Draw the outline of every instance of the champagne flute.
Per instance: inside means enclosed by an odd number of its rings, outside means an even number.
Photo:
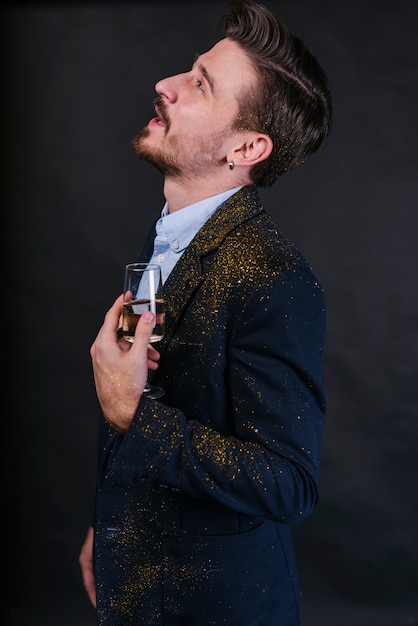
[[[164,300],[161,293],[162,285],[160,265],[148,263],[129,263],[125,268],[123,299],[122,330],[122,335],[125,340],[133,342],[137,323],[143,312],[152,311],[156,317],[156,320],[150,340],[150,344],[160,341],[164,335],[165,325]],[[159,387],[150,385],[147,381],[144,392],[150,400],[163,396],[165,391]]]

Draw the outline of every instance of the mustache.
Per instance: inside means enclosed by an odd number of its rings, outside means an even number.
[[[170,122],[166,108],[166,106],[162,97],[158,96],[153,100],[153,104],[157,114],[165,125],[167,127],[169,126]]]

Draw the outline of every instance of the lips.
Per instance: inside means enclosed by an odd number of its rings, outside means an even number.
[[[152,118],[149,123],[149,126],[154,127],[156,126],[165,128],[166,126],[166,122],[164,118],[164,115],[159,107],[155,106],[155,111],[157,115],[157,116]]]
[[[161,119],[160,117],[155,117],[151,119],[149,123],[149,126],[154,126],[165,127],[165,125]]]
[[[161,97],[157,97],[153,102],[156,114],[157,114],[160,125],[167,126],[169,125],[169,120],[165,109],[164,102]]]

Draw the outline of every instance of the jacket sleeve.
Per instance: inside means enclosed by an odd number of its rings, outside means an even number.
[[[322,368],[322,355],[325,327],[325,309],[323,291],[307,265],[297,270],[290,269],[273,277],[247,299],[234,326],[229,346],[228,367],[225,379],[234,423],[234,434],[226,436],[200,423],[193,417],[163,403],[142,398],[129,431],[122,439],[108,475],[117,482],[142,485],[148,488],[163,486],[195,498],[214,501],[238,512],[290,524],[298,522],[308,515],[317,502],[320,458],[325,407]]]

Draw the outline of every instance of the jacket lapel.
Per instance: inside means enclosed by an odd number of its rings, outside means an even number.
[[[245,186],[220,206],[204,225],[195,236],[176,264],[166,281],[163,289],[164,293],[166,317],[166,332],[163,339],[159,344],[159,351],[163,353],[175,331],[177,326],[190,299],[201,283],[205,274],[210,268],[215,255],[219,247],[230,232],[249,219],[260,213],[262,209],[256,187],[252,186]]]

